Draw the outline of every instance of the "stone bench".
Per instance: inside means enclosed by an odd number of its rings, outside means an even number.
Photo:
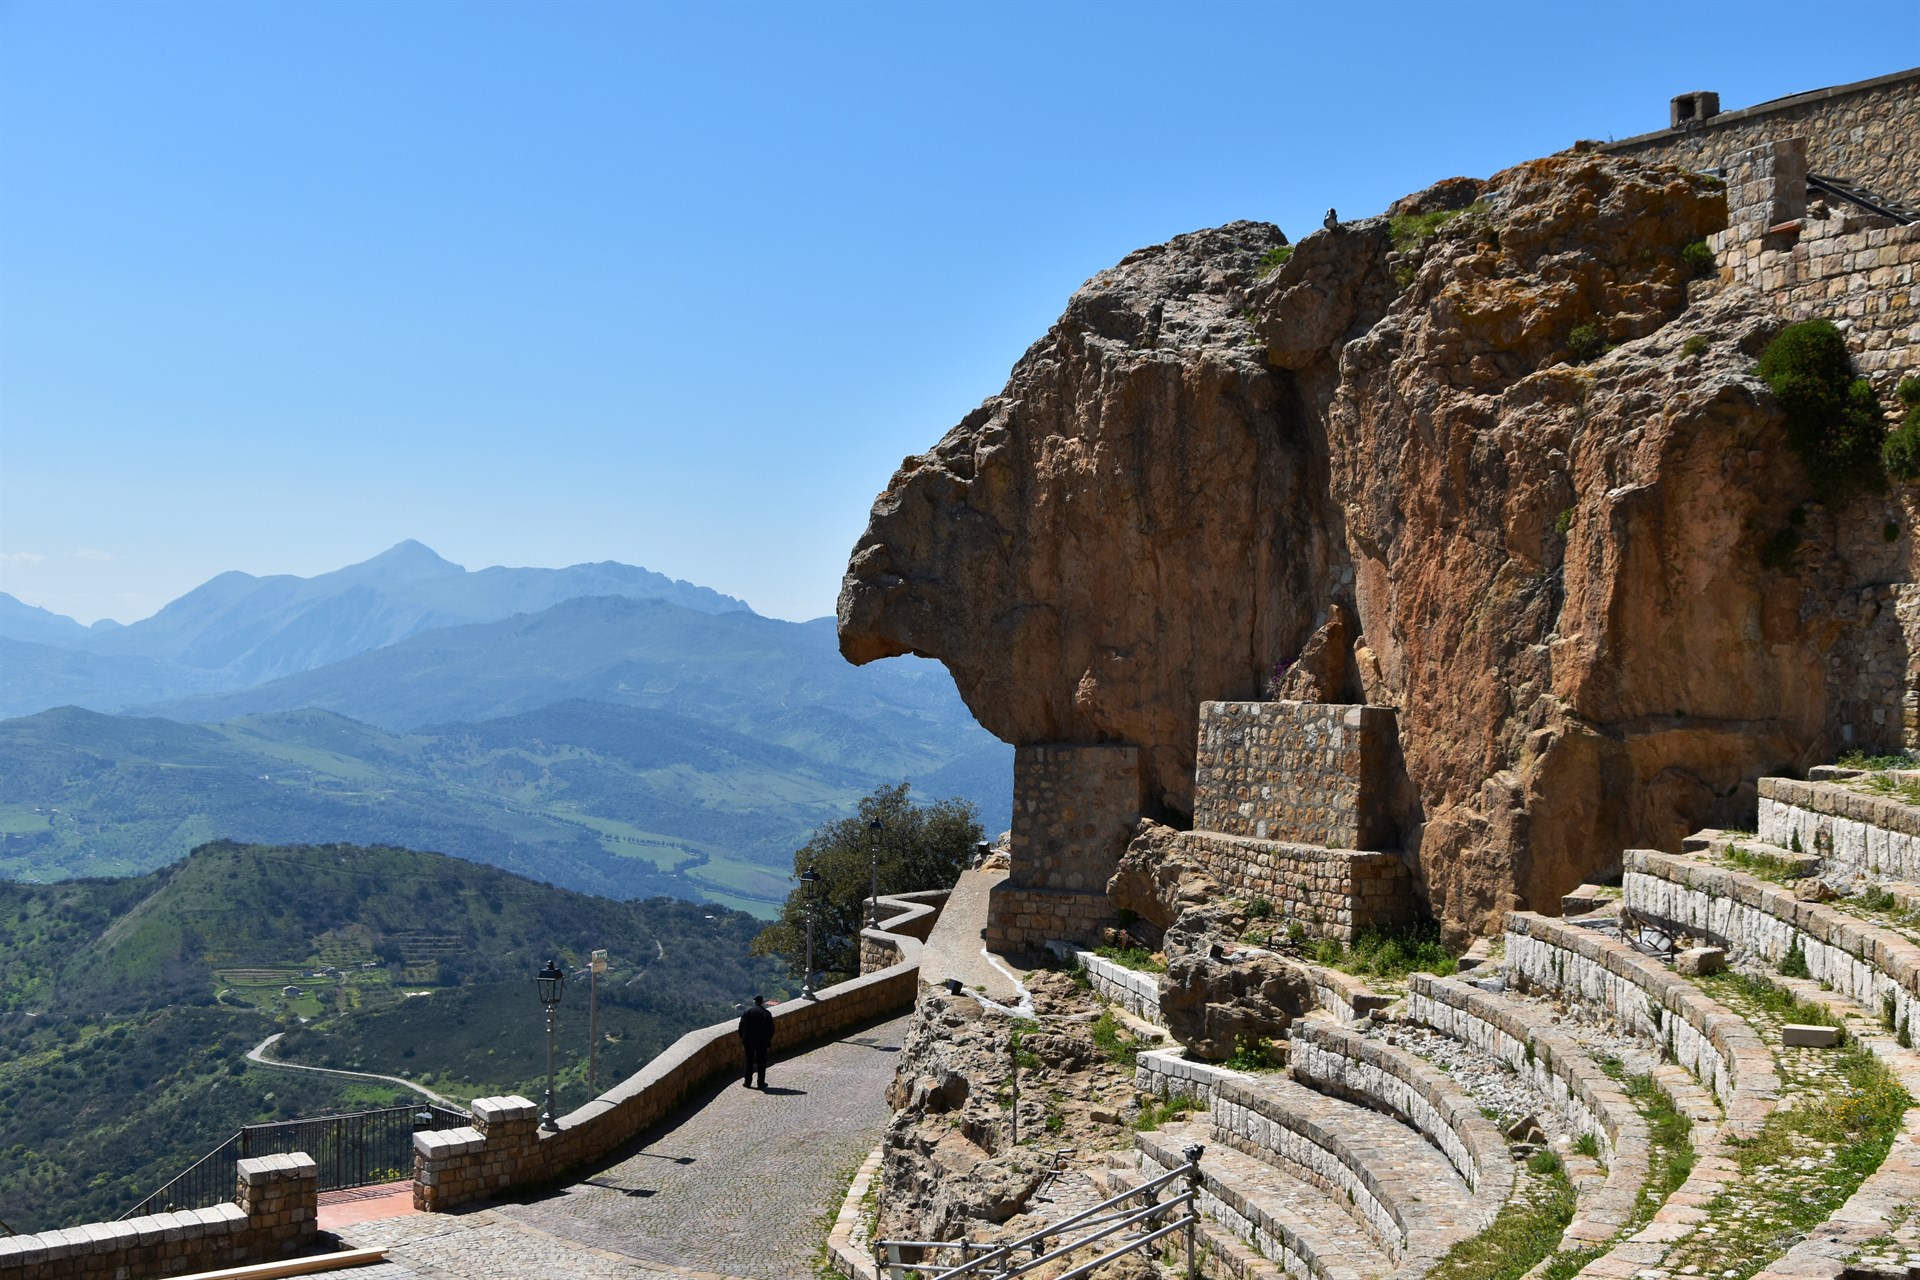
[[[1658,1045],[1713,1092],[1724,1108],[1731,1133],[1742,1138],[1754,1136],[1777,1103],[1780,1085],[1771,1053],[1751,1025],[1658,962],[1611,938],[1529,912],[1511,912],[1507,917],[1506,966],[1511,975],[1533,988],[1559,992],[1604,1015],[1620,1030]]]
[[[1563,1238],[1566,1249],[1593,1246],[1611,1239],[1632,1217],[1636,1199],[1650,1172],[1650,1132],[1643,1117],[1620,1083],[1607,1076],[1571,1036],[1539,1021],[1526,1005],[1452,979],[1417,973],[1410,978],[1406,1016],[1499,1061],[1549,1099],[1568,1130],[1592,1136],[1608,1173],[1603,1186],[1591,1194],[1583,1194]]]

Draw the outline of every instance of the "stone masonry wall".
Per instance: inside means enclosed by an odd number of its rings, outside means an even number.
[[[1054,941],[1089,943],[1098,940],[1103,929],[1117,923],[1118,917],[1104,892],[1086,892],[1016,886],[1008,879],[990,889],[988,922],[983,935],[990,949],[1035,952]]]
[[[1062,943],[1057,943],[1046,948],[1063,961],[1080,967],[1096,995],[1155,1025],[1163,1025],[1159,1004],[1159,980],[1156,974],[1133,969],[1092,952]]]
[[[1821,855],[1825,872],[1908,881],[1920,880],[1920,809],[1893,798],[1860,793],[1843,786],[1781,778],[1759,779],[1758,838],[1764,842]]]
[[[1752,1137],[1776,1102],[1780,1088],[1771,1054],[1751,1026],[1682,978],[1613,939],[1531,913],[1515,912],[1507,915],[1506,971],[1532,989],[1564,992],[1585,1007],[1605,1014],[1619,1030],[1663,1046],[1676,1062],[1713,1091],[1725,1110],[1732,1133]]]
[[[1386,927],[1411,922],[1418,914],[1411,876],[1402,858],[1396,853],[1334,849],[1193,831],[1179,834],[1174,844],[1178,855],[1203,868],[1228,894],[1249,899],[1264,898],[1273,905],[1276,919],[1287,925],[1298,923],[1312,938],[1335,938],[1350,945],[1360,930],[1372,926]]]
[[[1102,893],[1142,814],[1143,796],[1137,748],[1131,746],[1046,744],[1017,747],[1015,761],[1014,800],[1008,883],[1015,887]]]
[[[312,1157],[300,1153],[237,1160],[235,1201],[206,1209],[181,1211],[0,1238],[0,1280],[141,1280],[272,1262],[311,1250],[317,1237],[318,1170]]]
[[[1639,159],[1701,170],[1725,167],[1735,154],[1791,135],[1808,139],[1808,162],[1814,172],[1844,178],[1884,195],[1920,203],[1920,68],[1720,113],[1690,127],[1657,131],[1604,145],[1603,150]]]
[[[1920,341],[1920,290],[1915,289],[1915,266],[1920,263],[1920,224],[1899,225],[1852,204],[1827,197],[1809,198],[1805,180],[1811,164],[1806,137],[1777,135],[1776,139],[1727,158],[1728,228],[1709,238],[1725,277],[1765,292],[1792,320],[1826,318],[1845,330],[1858,368],[1891,403],[1891,390],[1900,375],[1915,371],[1915,344]],[[1920,129],[1915,129],[1912,145],[1920,149]]]
[[[424,1211],[443,1211],[523,1185],[549,1181],[601,1158],[670,1116],[690,1095],[719,1073],[741,1071],[745,1059],[732,1020],[684,1034],[640,1071],[560,1119],[558,1132],[540,1132],[532,1103],[519,1096],[475,1101],[472,1126],[415,1134],[414,1205]],[[918,993],[922,940],[907,934],[892,934],[890,940],[903,959],[888,968],[825,988],[812,999],[787,1000],[774,1008],[774,1052],[788,1050],[834,1032],[912,1007]],[[929,902],[895,902],[883,896],[882,902],[899,908],[882,926],[925,920]]]
[[[1884,1018],[1890,1013],[1896,1027],[1920,1033],[1920,945],[1835,908],[1797,899],[1792,891],[1736,871],[1654,851],[1625,850],[1623,908],[1637,918],[1651,919],[1728,948],[1733,956],[1751,956],[1775,968],[1795,946],[1803,952],[1809,975],[1869,1013]]]
[[[1195,779],[1195,830],[1343,849],[1381,849],[1393,843],[1396,832],[1386,800],[1388,759],[1394,744],[1395,718],[1391,708],[1283,702],[1202,702]]]

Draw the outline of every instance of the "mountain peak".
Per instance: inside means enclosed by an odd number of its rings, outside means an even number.
[[[415,539],[405,539],[375,557],[338,572],[371,571],[386,576],[405,575],[410,577],[451,576],[465,574],[464,567],[445,560],[430,548]]]

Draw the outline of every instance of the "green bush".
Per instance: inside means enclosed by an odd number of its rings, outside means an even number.
[[[1856,377],[1843,335],[1830,321],[1814,320],[1787,325],[1762,354],[1757,372],[1785,411],[1789,441],[1804,463],[1815,495],[1823,500],[1843,498],[1851,493],[1879,487],[1887,471],[1887,460],[1882,457],[1887,427],[1869,383]]]
[[[1704,239],[1693,241],[1684,246],[1681,252],[1682,261],[1689,267],[1695,277],[1699,277],[1713,274],[1717,265],[1715,254]]]
[[[1887,473],[1898,480],[1907,481],[1920,477],[1920,379],[1908,377],[1902,379],[1896,389],[1896,394],[1906,409],[1901,422],[1888,436],[1883,445],[1882,456]],[[1886,540],[1894,541],[1898,531]]]
[[[1682,353],[1689,358],[1696,358],[1705,354],[1710,348],[1710,342],[1705,336],[1696,334],[1686,338],[1682,345]]]
[[[1561,510],[1557,515],[1554,522],[1554,530],[1556,535],[1562,538],[1566,537],[1570,530],[1574,515],[1574,508],[1570,507]]]
[[[1268,250],[1260,260],[1260,277],[1264,279],[1285,264],[1294,253],[1294,245],[1282,245]]]
[[[1574,363],[1586,363],[1604,353],[1606,346],[1603,336],[1596,325],[1589,323],[1574,326],[1569,332],[1567,340],[1568,351]]]

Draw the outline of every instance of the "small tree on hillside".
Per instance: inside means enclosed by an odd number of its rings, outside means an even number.
[[[814,961],[823,986],[858,973],[860,931],[866,924],[874,834],[870,824],[877,817],[882,824],[878,836],[880,893],[885,894],[952,887],[983,835],[975,806],[966,800],[946,799],[924,806],[909,800],[909,783],[881,787],[860,802],[856,815],[825,824],[794,854],[795,879],[810,866],[822,877],[814,902]],[[797,883],[786,899],[779,918],[760,932],[752,944],[752,954],[784,957],[790,976],[803,977],[806,947],[805,886]]]

